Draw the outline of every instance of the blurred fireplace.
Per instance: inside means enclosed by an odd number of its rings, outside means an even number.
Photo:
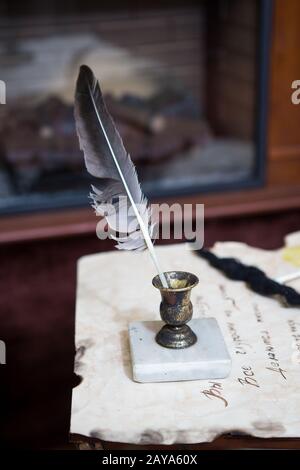
[[[0,60],[0,79],[7,83],[7,105],[0,105],[0,211],[5,212],[27,211],[52,207],[86,205],[90,179],[85,171],[74,127],[72,102],[76,77],[81,62],[90,65],[99,79],[110,110],[124,139],[125,145],[137,167],[145,191],[151,197],[259,185],[263,174],[265,110],[265,95],[268,33],[270,13],[269,3],[250,0],[212,0],[199,2],[167,2],[169,8],[160,8],[156,2],[130,2],[128,9],[99,6],[97,2],[46,2],[41,5],[33,0],[21,11],[2,6]]]

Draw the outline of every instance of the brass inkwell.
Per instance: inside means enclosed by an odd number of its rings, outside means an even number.
[[[189,347],[196,343],[198,337],[187,324],[192,319],[193,311],[193,306],[190,299],[192,288],[198,284],[199,281],[196,275],[183,271],[172,271],[164,273],[168,282],[169,288],[163,288],[159,275],[155,276],[152,281],[153,286],[160,290],[162,300],[160,306],[160,313],[162,320],[166,323],[159,331],[156,336],[156,340],[158,344],[164,347],[174,349],[181,349]]]
[[[161,276],[155,276],[152,281],[153,286],[159,290],[161,296],[160,311],[161,320],[134,321],[129,324],[129,335],[132,365],[133,380],[142,383],[224,378],[229,374],[231,367],[231,361],[221,331],[215,318],[201,317],[192,319],[193,307],[191,300],[192,289],[198,285],[199,281],[197,276],[189,272],[182,271],[163,272],[167,286],[163,286]]]

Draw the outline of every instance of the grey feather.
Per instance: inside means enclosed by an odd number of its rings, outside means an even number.
[[[142,192],[134,165],[124,147],[122,140],[110,115],[105,105],[99,84],[90,68],[84,65],[80,69],[75,91],[75,121],[81,149],[83,150],[86,167],[89,173],[98,179],[97,187],[92,186],[92,204],[98,214],[104,216],[110,229],[114,232],[111,236],[117,243],[117,249],[134,250],[140,251],[148,247],[161,278],[163,285],[167,287],[166,279],[159,266],[151,239],[154,227],[151,221],[151,214],[147,200]],[[113,206],[116,211],[107,210],[107,205]]]

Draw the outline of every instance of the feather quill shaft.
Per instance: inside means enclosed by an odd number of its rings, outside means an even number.
[[[141,231],[146,245],[160,277],[163,287],[167,288],[168,284],[165,276],[159,264],[149,232],[149,229],[140,213],[130,189],[123,171],[116,155],[113,147],[98,109],[95,97],[95,91],[98,92],[98,101],[102,97],[99,85],[95,80],[92,72],[87,66],[81,66],[80,74],[85,74],[86,85],[100,129],[98,129],[103,135],[110,154],[122,184],[124,188]],[[89,152],[90,148],[81,133],[81,122],[82,114],[76,109],[76,98],[75,101],[75,115],[77,130],[82,150],[83,149],[88,170],[95,176],[104,178],[100,170],[100,177],[98,173],[99,163],[94,161],[94,155],[90,156]],[[133,178],[135,185],[135,191],[143,200],[145,207],[143,211],[144,218],[148,214],[148,210],[146,206],[146,200],[141,192],[134,167],[128,155],[127,156],[129,168],[127,172],[127,177],[133,174]],[[109,115],[105,117],[115,133],[115,139],[120,140],[117,143],[122,152],[125,152],[121,139]],[[97,159],[101,158],[101,149],[96,149]],[[100,199],[103,192],[97,192],[95,188],[96,197]],[[115,178],[112,175],[110,180],[116,184]],[[89,78],[93,77],[93,90]],[[123,239],[119,239],[120,242],[118,248],[121,248]],[[95,143],[91,149],[95,150]],[[89,170],[89,165],[91,165],[92,171]],[[79,75],[78,84],[80,78]],[[103,107],[105,106],[103,102]]]
[[[153,244],[148,231],[147,227],[145,227],[144,222],[139,212],[133,199],[116,157],[113,150],[100,117],[98,110],[96,106],[94,98],[91,92],[90,86],[88,83],[88,87],[94,108],[102,131],[108,146],[117,169],[125,189],[131,204],[134,212],[136,216],[150,254],[160,277],[163,286],[167,288],[168,284],[165,276],[159,264],[157,257],[155,253]]]

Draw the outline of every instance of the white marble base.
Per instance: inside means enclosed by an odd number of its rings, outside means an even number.
[[[196,343],[189,348],[177,350],[165,348],[157,344],[155,337],[160,328],[165,324],[161,321],[155,321],[133,322],[129,324],[129,332],[133,374],[134,380],[138,382],[163,382],[180,381],[204,379],[215,379],[224,378],[229,375],[231,368],[231,359],[229,355],[220,329],[217,322],[214,318],[193,319],[189,323],[189,325],[195,333],[198,339]]]

